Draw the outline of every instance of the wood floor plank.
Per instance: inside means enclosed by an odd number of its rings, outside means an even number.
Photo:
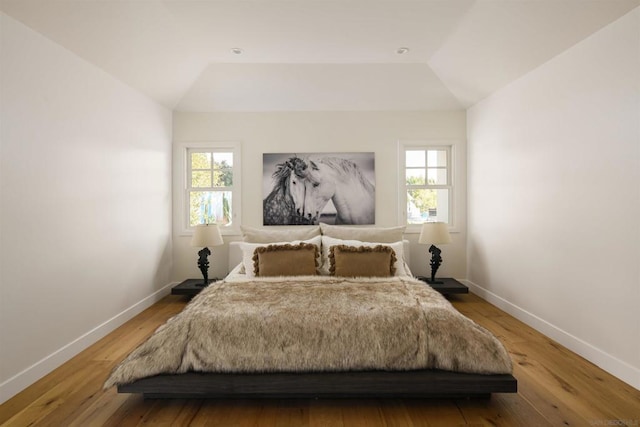
[[[519,382],[517,394],[496,394],[490,399],[453,400],[389,399],[212,400],[204,399],[180,400],[144,399],[140,396],[117,394],[114,389],[103,391],[101,387],[112,367],[170,317],[182,310],[188,300],[177,296],[166,297],[4,404],[0,406],[0,426],[141,426],[145,425],[198,426],[308,426],[312,427],[377,426],[557,426],[566,425],[577,426],[626,420],[632,425],[640,425],[640,391],[636,390],[473,294],[452,297],[452,302],[461,312],[498,336],[506,346],[514,362],[514,375]]]
[[[248,426],[267,426],[272,427],[278,425],[278,422],[281,406],[287,406],[280,401],[258,400],[254,401],[238,399],[228,399],[220,400],[208,399],[203,401],[198,412],[190,422],[189,426],[229,426],[231,425],[239,427]]]
[[[437,400],[405,399],[403,402],[410,419],[413,426],[418,427],[439,427],[462,426],[466,424],[465,418],[463,416],[455,401],[451,399],[443,400]]]
[[[531,426],[544,427],[553,427],[553,425],[543,416],[527,401],[517,394],[497,394],[488,399],[481,399],[459,400],[457,404],[466,422],[473,425],[515,427],[527,427]]]
[[[537,410],[554,426],[578,426],[585,425],[586,421],[582,415],[576,412],[570,407],[566,405],[546,388],[550,385],[540,378],[531,370],[523,370],[516,367],[513,375],[523,379],[519,382],[519,389],[518,394]]]
[[[205,427],[209,425],[214,426],[221,420],[224,418],[224,410],[223,406],[224,402],[207,401],[205,400],[200,407],[199,411],[195,414],[190,423],[190,427]]]
[[[93,360],[107,360],[115,363],[123,359],[130,351],[141,343],[169,318],[178,313],[184,308],[184,301],[175,296],[163,300],[156,308],[156,310],[148,309],[142,312],[139,318],[137,315],[130,323],[126,329],[118,330],[121,333],[112,333],[98,342],[93,350],[87,353],[87,357]]]
[[[563,353],[568,351],[554,343],[545,345],[537,343],[517,343],[512,346],[521,354],[519,358],[527,361],[527,365],[518,364],[522,370],[526,370],[532,373],[531,382],[536,383],[542,383],[545,393],[549,394],[559,401],[557,405],[564,405],[582,417],[585,423],[600,419],[629,419],[640,416],[640,391],[635,399],[619,391],[624,387],[622,383],[613,386],[613,381],[610,382],[611,386],[606,388],[592,378],[590,372],[594,367],[584,360],[580,361]]]
[[[344,400],[342,407],[342,417],[346,426],[361,427],[371,427],[384,426],[386,425],[380,406],[377,401],[370,399],[364,400]]]
[[[144,415],[141,419],[139,425],[160,426],[165,426],[169,427],[173,426],[188,425],[200,409],[198,402],[182,399],[167,399],[151,407]]]
[[[106,368],[106,364],[102,363],[93,363],[89,365],[95,371],[83,376],[80,384],[73,386],[68,390],[63,403],[59,409],[47,416],[47,421],[53,425],[68,425],[105,393],[102,389],[102,384],[104,379],[102,374]]]
[[[47,375],[17,395],[0,406],[0,424],[5,422],[19,412],[56,386],[62,381],[66,381],[69,378],[75,375],[77,371],[87,364],[86,360],[81,356],[83,352]],[[105,379],[109,371],[105,371],[101,373]]]
[[[453,302],[454,307],[463,314],[482,326],[492,331],[501,341],[516,342],[530,342],[547,340],[548,338],[544,336],[529,326],[509,315],[505,312],[493,306],[489,309],[486,302],[474,295],[468,296],[464,295],[465,300],[458,300]]]
[[[127,396],[129,397],[122,404],[118,406],[114,412],[108,416],[107,420],[104,425],[112,427],[133,427],[137,426],[144,416],[153,406],[162,404],[162,401],[151,400],[147,400],[138,395]]]
[[[339,401],[332,399],[314,399],[310,401],[309,409],[310,427],[344,427],[344,421],[342,417],[342,409],[340,408]]]
[[[43,424],[47,423],[53,425],[55,420],[62,418],[69,412],[74,411],[81,400],[88,398],[87,393],[97,389],[95,381],[102,373],[98,367],[91,365],[86,365],[78,370],[69,377],[63,379],[50,389],[45,392],[3,424],[9,426],[21,426]],[[89,383],[89,388],[82,386]]]
[[[273,402],[265,401],[257,403],[259,409],[258,416],[258,420],[256,424],[259,427],[276,427],[278,424],[278,411],[279,401]]]
[[[309,419],[308,400],[288,399],[281,402],[278,406],[276,427],[298,426],[303,427],[309,427]]]
[[[401,399],[386,399],[379,401],[382,415],[384,422],[387,427],[401,427],[412,426],[413,422],[410,415]]]
[[[68,427],[83,427],[93,425],[103,426],[108,425],[109,420],[118,409],[127,401],[129,396],[117,393],[115,389],[111,389],[104,392],[96,399],[74,419],[68,420]]]

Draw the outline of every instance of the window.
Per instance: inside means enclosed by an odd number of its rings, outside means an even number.
[[[452,145],[433,145],[401,144],[399,152],[400,160],[400,173],[401,215],[407,225],[416,224],[421,224],[425,222],[444,222],[451,225],[453,216],[452,207],[453,194],[452,171]]]
[[[239,219],[240,201],[239,183],[240,179],[240,162],[239,145],[234,144],[227,146],[185,146],[184,153],[186,162],[185,175],[184,208],[185,215],[184,222],[187,231],[202,223],[217,223],[222,231],[231,230],[237,231]]]

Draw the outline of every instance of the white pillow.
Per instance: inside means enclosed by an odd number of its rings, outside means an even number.
[[[320,270],[321,274],[326,275],[330,274],[329,252],[331,246],[340,245],[344,245],[358,247],[363,246],[368,247],[372,247],[380,245],[389,246],[395,251],[397,260],[394,266],[396,270],[395,276],[406,276],[412,274],[405,269],[404,254],[403,247],[404,243],[400,241],[392,243],[370,242],[364,242],[356,240],[346,240],[338,239],[326,236],[322,236],[322,262]]]
[[[347,227],[340,225],[339,226],[320,223],[320,227],[322,234],[333,238],[347,240],[354,240],[366,242],[394,243],[403,240],[403,236],[406,226],[386,227]]]
[[[275,243],[284,241],[289,242],[295,240],[306,240],[320,235],[320,226],[311,227],[297,226],[294,228],[258,228],[246,226],[241,226],[241,230],[243,235],[243,241],[253,243]]]
[[[245,273],[247,277],[255,277],[254,271],[253,256],[256,248],[263,247],[275,244],[297,244],[301,242],[315,244],[318,248],[318,253],[320,256],[321,242],[321,236],[317,236],[307,240],[300,240],[279,242],[263,243],[255,243],[241,242],[240,245],[242,252],[242,264],[244,267]]]

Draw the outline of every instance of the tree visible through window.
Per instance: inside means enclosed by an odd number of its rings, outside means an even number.
[[[232,224],[233,214],[232,209],[234,162],[234,152],[202,149],[187,149],[187,195],[189,203],[189,227],[205,223],[217,223],[223,226]]]
[[[451,147],[405,147],[404,152],[403,185],[406,198],[406,224],[420,224],[426,222],[434,221],[450,223],[450,204],[452,188],[451,181]]]

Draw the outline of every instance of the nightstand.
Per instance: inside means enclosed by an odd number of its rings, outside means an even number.
[[[203,280],[202,278],[198,279],[188,279],[173,287],[170,294],[177,295],[183,295],[194,296],[198,294],[206,286],[202,286]],[[209,279],[209,284],[218,280],[220,280],[216,278],[212,279]]]
[[[463,284],[452,278],[436,278],[436,281],[444,282],[440,284],[431,284],[427,283],[427,277],[423,276],[417,276],[416,278],[426,283],[434,289],[444,295],[453,294],[465,294],[469,292],[468,287]]]

